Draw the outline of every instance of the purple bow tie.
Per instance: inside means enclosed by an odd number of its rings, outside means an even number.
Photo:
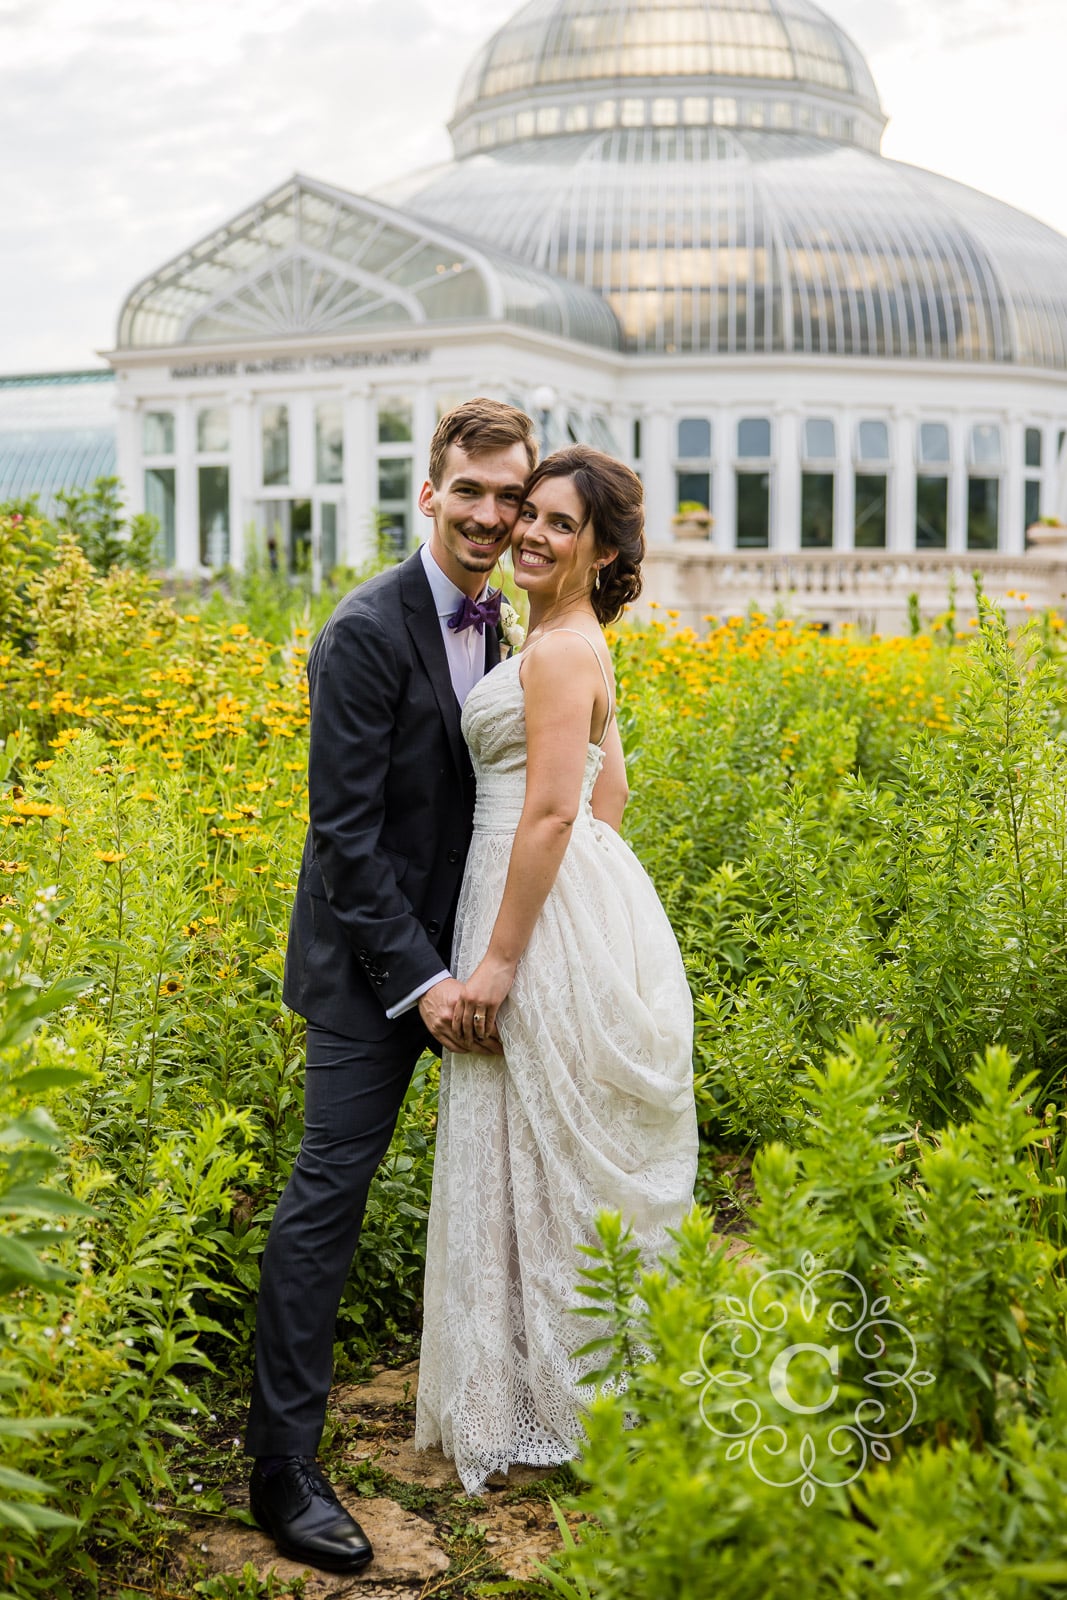
[[[499,623],[502,595],[500,590],[490,592],[484,602],[478,602],[465,596],[448,620],[448,627],[458,633],[474,626],[481,635],[487,623],[494,628]]]

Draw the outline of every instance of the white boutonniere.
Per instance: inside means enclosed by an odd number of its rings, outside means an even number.
[[[502,601],[498,627],[501,643],[507,646],[509,655],[522,648],[526,635],[518,614],[512,605],[506,599]]]

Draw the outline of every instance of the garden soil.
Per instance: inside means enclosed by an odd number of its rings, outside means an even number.
[[[568,1471],[512,1467],[507,1487],[475,1500],[465,1494],[452,1465],[439,1451],[415,1451],[412,1438],[418,1363],[377,1371],[369,1382],[335,1388],[330,1400],[330,1448],[323,1458],[343,1504],[359,1520],[375,1548],[375,1558],[363,1572],[351,1578],[322,1573],[279,1557],[272,1542],[255,1527],[233,1520],[189,1515],[187,1531],[172,1549],[174,1565],[168,1586],[177,1594],[205,1577],[240,1573],[249,1562],[262,1580],[272,1571],[285,1585],[302,1578],[304,1600],[458,1600],[476,1585],[505,1578],[525,1581],[561,1542],[549,1498],[565,1498],[575,1487]],[[247,1483],[245,1478],[223,1487],[232,1518],[247,1515]]]

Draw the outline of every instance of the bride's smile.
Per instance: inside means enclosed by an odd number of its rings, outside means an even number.
[[[586,570],[592,571],[595,558],[595,539],[586,509],[572,479],[552,476],[539,482],[523,506],[512,535],[512,560],[517,584],[531,595],[531,600],[550,601],[557,598],[561,589],[575,587]]]

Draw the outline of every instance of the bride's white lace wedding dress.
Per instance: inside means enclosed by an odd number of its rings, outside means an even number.
[[[649,878],[623,839],[591,815],[590,797],[602,763],[602,749],[589,744],[580,810],[560,869],[498,1017],[504,1060],[446,1053],[442,1065],[438,1129],[427,1251],[424,1316],[415,1446],[440,1445],[454,1460],[467,1493],[481,1492],[487,1476],[517,1462],[551,1466],[575,1456],[583,1378],[597,1363],[570,1355],[590,1337],[595,1325],[572,1314],[582,1257],[575,1245],[596,1242],[594,1219],[599,1208],[620,1210],[651,1266],[691,1204],[698,1146],[692,1083],[692,1006],[677,943]],[[525,790],[526,742],[519,655],[481,679],[466,701],[462,723],[478,777],[474,834],[459,902],[454,970],[463,980],[485,953],[499,907]]]

